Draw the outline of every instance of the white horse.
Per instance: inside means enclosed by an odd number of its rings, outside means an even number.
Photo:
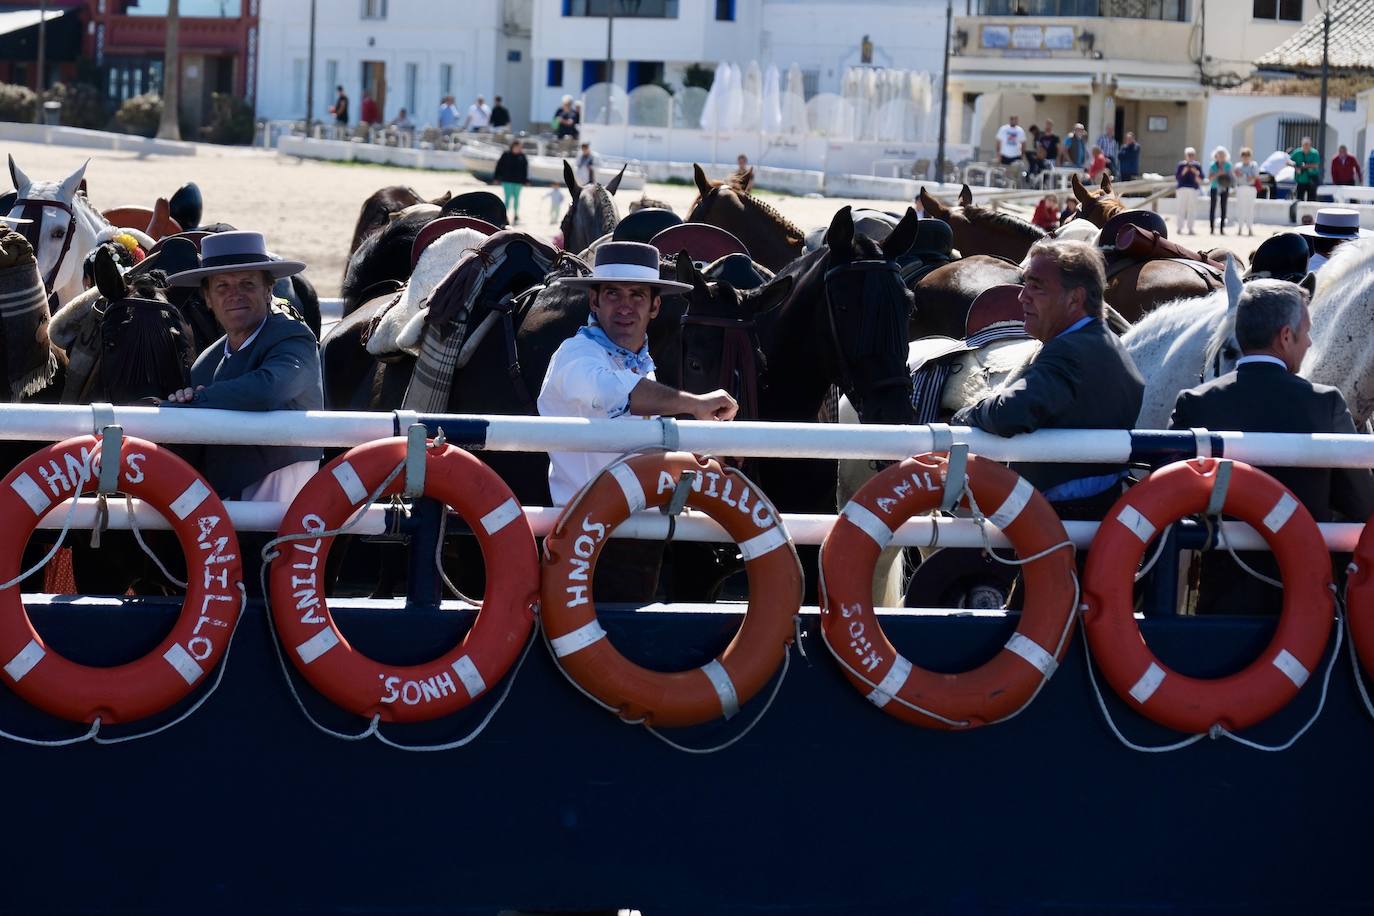
[[[1342,243],[1317,274],[1317,286],[1311,305],[1312,345],[1302,365],[1301,374],[1311,382],[1336,386],[1344,396],[1357,428],[1369,422],[1374,413],[1374,336],[1369,332],[1374,326],[1374,237]]]

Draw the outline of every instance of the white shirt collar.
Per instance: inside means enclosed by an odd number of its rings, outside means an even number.
[[[265,325],[268,316],[264,316],[264,318],[253,332],[243,343],[237,350],[231,350],[229,344],[228,338],[226,334],[224,347],[226,359],[237,352],[240,352],[252,344]],[[268,314],[270,316],[270,307]]]
[[[1237,360],[1237,367],[1247,364],[1260,363],[1271,363],[1279,366],[1283,368],[1287,371],[1288,367],[1281,359],[1270,355],[1262,354],[1244,356]]]

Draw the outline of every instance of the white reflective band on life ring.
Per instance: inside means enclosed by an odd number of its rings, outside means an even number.
[[[48,495],[39,487],[28,473],[23,473],[10,484],[13,490],[20,496],[36,515],[42,516],[52,503]]]
[[[1051,676],[1057,668],[1058,663],[1054,656],[1033,640],[1019,633],[1014,633],[1005,645],[1007,649],[1022,658],[1038,670],[1047,678]]]
[[[892,530],[877,516],[861,504],[851,501],[842,509],[842,515],[871,538],[882,549],[886,548],[894,536]]]
[[[643,489],[633,470],[627,465],[623,463],[613,465],[609,470],[611,474],[622,490],[630,513],[638,512],[646,507],[646,497]]]
[[[718,660],[714,659],[704,665],[700,669],[707,677],[720,700],[723,716],[728,719],[732,717],[739,711],[739,705],[738,696],[733,683],[728,673]]]
[[[1284,492],[1269,513],[1265,517],[1262,524],[1272,532],[1276,533],[1285,525],[1298,506],[1296,499],[1289,492]]]
[[[1127,505],[1117,514],[1117,520],[1134,534],[1144,543],[1148,544],[1156,532],[1155,526],[1137,510],[1132,506]]]
[[[562,658],[581,650],[597,642],[606,636],[605,632],[598,621],[594,619],[575,630],[562,636],[550,640],[550,644],[556,656]]]
[[[877,687],[867,694],[868,699],[880,708],[884,707],[904,686],[912,671],[912,664],[902,656],[898,655],[887,673]]]
[[[486,683],[469,656],[463,655],[451,664],[451,668],[462,682],[470,697],[474,699],[486,690]]]
[[[348,461],[343,461],[331,472],[351,505],[356,505],[366,499],[369,492],[362,482],[356,471]]]
[[[190,685],[194,685],[204,673],[203,667],[178,643],[174,643],[163,655],[164,660]]]
[[[760,534],[739,544],[741,555],[746,562],[762,556],[787,543],[787,538],[780,524]]]
[[[505,502],[482,517],[481,522],[482,527],[488,534],[493,535],[521,516],[522,512],[520,505],[513,497]]]
[[[1293,682],[1296,687],[1300,688],[1304,685],[1310,674],[1307,668],[1286,649],[1282,649],[1271,663]]]
[[[308,665],[339,644],[339,640],[332,627],[326,627],[297,647],[297,652],[303,663]]]
[[[4,669],[11,679],[17,683],[31,671],[46,654],[45,650],[34,640],[30,640],[26,646],[6,665]]]
[[[1166,673],[1160,666],[1152,662],[1146,671],[1129,692],[1131,697],[1142,705],[1154,694],[1165,679]]]
[[[989,518],[993,525],[1003,531],[1014,522],[1029,502],[1035,491],[1033,486],[1024,478],[1019,478],[1017,482],[1002,504]]]
[[[184,520],[203,503],[210,494],[209,487],[198,477],[187,488],[171,505],[170,509],[180,520]]]

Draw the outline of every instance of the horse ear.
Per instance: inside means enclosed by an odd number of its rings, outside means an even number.
[[[751,191],[756,179],[754,168],[750,167],[744,174],[739,182],[741,189],[747,192]]]
[[[962,185],[959,197],[959,205],[966,207],[973,204],[973,196],[970,188],[966,183]]]
[[[18,167],[12,154],[9,154],[8,161],[12,182],[16,190],[21,192],[31,184],[30,180]]]
[[[698,163],[694,163],[694,180],[700,194],[704,195],[708,193],[712,190],[713,186]]]
[[[1093,202],[1093,198],[1084,186],[1078,174],[1073,172],[1070,177],[1071,188],[1076,198],[1083,204],[1088,204]]]
[[[441,207],[449,202],[452,198],[452,194],[451,190],[446,190],[443,195],[430,201],[433,204]]]
[[[679,251],[675,259],[675,274],[678,282],[690,284],[695,288],[705,286],[703,278],[697,269],[690,254],[685,249]]]
[[[77,192],[81,189],[85,171],[90,162],[89,158],[71,175],[62,182],[60,192],[62,200],[70,202],[75,199]]]
[[[923,210],[928,217],[941,219],[947,221],[948,213],[948,209],[936,198],[927,192],[923,185],[919,192],[919,197]]]
[[[94,262],[94,274],[97,286],[101,294],[108,302],[115,302],[127,297],[127,286],[124,279],[114,258],[107,248],[101,246],[97,251]]]
[[[1110,174],[1106,172],[1104,172],[1101,178],[1100,187],[1102,191],[1109,194],[1112,193],[1112,184]]]
[[[844,206],[838,210],[834,216],[825,236],[825,241],[832,251],[839,250],[845,252],[853,251],[854,227],[851,206]]]
[[[574,201],[579,197],[581,189],[578,184],[576,178],[573,168],[565,158],[563,164],[564,182]]]
[[[743,292],[740,296],[741,305],[753,315],[763,314],[779,306],[788,299],[795,285],[795,277],[789,274],[784,274],[758,288]]]
[[[612,196],[616,193],[624,176],[628,164],[622,166],[620,172],[606,185],[606,189]]]
[[[907,212],[882,244],[882,248],[885,255],[889,260],[894,260],[904,254],[910,249],[916,238],[919,220],[914,208],[908,207]]]

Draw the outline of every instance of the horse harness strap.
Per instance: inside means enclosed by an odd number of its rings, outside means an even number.
[[[724,329],[722,360],[716,383],[718,388],[732,392],[738,402],[740,418],[756,420],[759,416],[759,400],[760,350],[756,335],[756,323],[752,320],[738,320],[728,318],[685,314],[681,320],[682,326],[716,327]],[[680,337],[679,342],[682,352],[682,363],[685,367],[685,340]]]
[[[72,206],[60,200],[47,200],[35,198],[21,198],[15,201],[16,206],[22,205],[21,217],[33,221],[22,226],[21,233],[30,243],[36,254],[39,249],[43,220],[43,208],[51,207],[65,211],[68,217],[66,230],[64,234],[62,247],[52,268],[44,280],[45,287],[50,293],[50,307],[55,305],[54,298],[56,294],[54,284],[71,246],[75,232],[76,217]]]
[[[850,273],[864,273],[891,272],[901,283],[902,273],[898,265],[892,261],[874,259],[854,261],[828,268],[823,275],[827,317],[832,343],[837,354],[841,388],[853,398],[892,387],[906,387],[910,382],[910,376],[905,372],[898,376],[874,381],[865,392],[859,392],[856,387],[848,356],[845,352],[836,322],[834,303],[831,296],[830,281],[832,277]],[[906,289],[904,281],[901,286]]]

